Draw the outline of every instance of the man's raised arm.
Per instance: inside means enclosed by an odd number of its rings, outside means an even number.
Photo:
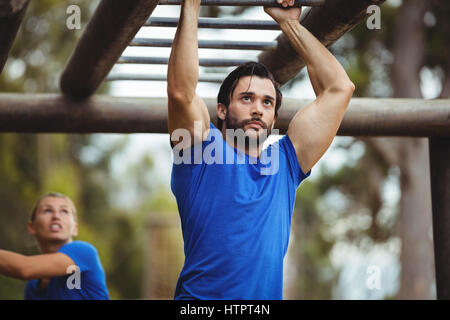
[[[194,121],[200,121],[202,125],[202,129],[201,136],[196,136],[195,139],[204,139],[209,131],[209,127],[210,117],[205,103],[200,97],[196,95],[196,89],[198,81],[199,68],[198,61],[198,16],[200,5],[200,0],[183,0],[180,15],[179,23],[173,43],[168,66],[167,80],[168,106],[168,127],[171,137],[174,130],[179,129],[188,129],[194,139]],[[173,141],[174,145],[181,141]]]
[[[305,28],[299,22],[300,8],[265,8],[266,13],[276,20],[283,32],[287,37],[293,47],[303,59],[306,64],[310,80],[316,95],[316,100],[299,111],[289,123],[288,134],[294,146],[300,166],[305,173],[312,168],[327,150],[336,134],[354,90],[354,86],[343,68],[331,53]],[[284,0],[278,0],[280,2],[288,3]]]

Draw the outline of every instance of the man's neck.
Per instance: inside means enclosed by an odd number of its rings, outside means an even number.
[[[222,133],[223,138],[229,146],[238,150],[252,157],[259,158],[260,155],[262,151],[262,143],[257,146],[253,146],[253,147],[246,144],[242,147],[241,144],[235,142],[234,139],[227,137],[225,133]]]
[[[263,144],[261,143],[244,143],[243,145],[239,143],[236,143],[234,135],[233,137],[231,137],[227,136],[225,127],[224,125],[221,131],[223,139],[225,140],[228,145],[252,157],[259,158],[263,148]]]

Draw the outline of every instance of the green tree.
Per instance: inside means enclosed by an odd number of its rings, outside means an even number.
[[[335,189],[350,202],[338,220],[344,219],[346,215],[361,215],[361,207],[367,210],[370,223],[367,228],[360,230],[350,229],[340,237],[335,237],[333,241],[345,241],[359,247],[362,250],[370,250],[370,246],[379,243],[385,243],[397,237],[401,240],[401,250],[398,257],[401,265],[400,287],[396,297],[403,299],[426,299],[433,298],[434,267],[432,241],[429,235],[431,228],[431,211],[428,157],[428,142],[424,139],[390,138],[355,139],[365,144],[365,153],[355,165],[347,165],[332,175],[326,174],[316,183],[326,187],[320,193],[319,200]],[[334,54],[347,63],[347,70],[357,89],[354,96],[367,97],[385,97],[422,98],[425,81],[432,81],[436,84],[435,97],[448,97],[450,92],[449,51],[446,45],[450,30],[447,17],[450,11],[448,1],[403,1],[400,6],[392,5],[388,1],[381,8],[382,30],[368,30],[363,22],[330,48]],[[386,218],[384,214],[386,205],[382,195],[383,187],[393,170],[397,170],[401,196],[398,206]],[[304,200],[298,202],[299,211],[303,210]],[[302,235],[300,241],[306,241]],[[369,237],[370,241],[361,241]],[[433,76],[425,77],[425,73]],[[320,217],[320,209],[316,212]]]
[[[26,223],[34,203],[40,195],[52,191],[65,193],[73,199],[79,212],[80,233],[79,239],[93,243],[97,247],[106,272],[108,285],[112,298],[140,298],[142,291],[142,254],[144,250],[143,235],[146,224],[142,222],[145,214],[141,208],[142,204],[131,206],[127,212],[115,207],[112,199],[119,183],[111,168],[112,158],[124,151],[128,138],[123,136],[106,145],[97,143],[97,135],[33,134],[1,134],[0,139],[0,227],[0,248],[26,254],[38,254],[38,249],[31,236],[27,235]],[[81,0],[77,1],[44,0],[46,1],[31,1],[0,80],[0,90],[4,92],[32,93],[37,92],[59,92],[58,81],[66,62],[82,33],[98,1]],[[23,299],[24,282],[0,276],[0,299]],[[77,4],[81,7],[82,30],[68,30],[66,26],[66,8],[72,4]],[[129,175],[129,179],[138,179],[144,170],[151,173],[152,163],[148,158],[141,160],[140,168]],[[140,184],[142,193],[149,192],[148,185]],[[108,92],[108,86],[104,85],[98,93]]]

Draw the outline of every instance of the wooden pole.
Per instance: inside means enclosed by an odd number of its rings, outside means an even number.
[[[24,16],[30,0],[5,0],[0,3],[0,74],[1,74],[8,57],[11,48],[19,28]]]
[[[0,132],[57,133],[167,133],[167,98],[122,98],[106,96],[93,96],[88,99],[78,102],[57,94],[0,94]],[[354,136],[379,136],[450,137],[450,100],[392,99],[381,99],[353,98],[349,105],[337,135]],[[295,113],[312,101],[284,98],[275,127],[279,129],[281,134],[285,133],[291,120]],[[205,98],[210,113],[212,122],[216,122],[216,107],[217,103],[215,98]]]
[[[130,42],[151,14],[158,3],[158,0],[132,0],[120,1],[102,0],[89,22],[60,79],[60,86],[63,93],[72,98],[81,99],[88,97],[97,89],[110,71]]]
[[[308,30],[321,42],[328,47],[368,16],[367,9],[370,5],[380,5],[386,0],[327,0],[322,7],[314,7],[302,18],[301,23]],[[276,40],[278,43],[276,50],[268,50],[261,53],[258,57],[258,61],[266,65],[274,75],[275,79],[281,84],[285,83],[296,76],[305,65],[303,60],[299,58],[298,54],[290,44],[286,36],[282,33]]]
[[[450,260],[450,137],[444,138],[429,138],[430,171],[432,198],[433,230],[433,234],[435,261],[436,279],[437,299],[441,299],[450,300],[450,270],[449,266]]]

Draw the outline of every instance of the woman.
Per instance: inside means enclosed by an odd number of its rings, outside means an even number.
[[[26,256],[8,251],[0,250],[0,274],[18,279],[29,280],[25,290],[25,299],[74,299],[78,300],[85,299],[110,299],[106,284],[105,274],[96,249],[90,244],[85,242],[72,240],[78,233],[78,226],[75,206],[69,197],[58,193],[49,193],[40,198],[33,209],[28,225],[28,232],[34,236],[42,253],[34,256]]]

